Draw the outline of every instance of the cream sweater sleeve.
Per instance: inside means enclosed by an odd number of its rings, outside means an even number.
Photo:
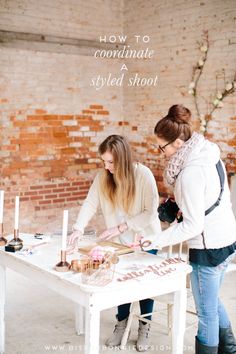
[[[95,179],[90,188],[87,196],[83,203],[82,207],[81,208],[77,217],[76,223],[73,225],[73,229],[81,231],[83,234],[85,228],[89,222],[96,212],[100,203],[99,196],[99,175],[96,175]]]
[[[156,182],[154,177],[152,173],[148,168],[143,166],[142,170],[141,175],[136,186],[138,195],[138,200],[135,201],[142,206],[142,211],[133,216],[128,218],[127,221],[128,228],[133,230],[137,232],[141,231],[152,223],[158,221],[158,215],[157,210],[159,203],[159,197]]]

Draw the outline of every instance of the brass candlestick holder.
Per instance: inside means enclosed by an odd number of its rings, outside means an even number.
[[[4,246],[7,244],[7,240],[8,239],[4,238],[3,233],[3,223],[0,223],[0,246]]]
[[[23,242],[19,237],[19,229],[14,229],[14,238],[8,243],[9,244],[5,246],[5,250],[9,252],[15,252],[21,250],[23,246]]]
[[[61,260],[57,265],[56,263],[55,269],[56,271],[61,272],[65,272],[69,271],[70,267],[70,265],[66,260],[66,252],[65,250],[61,250]]]

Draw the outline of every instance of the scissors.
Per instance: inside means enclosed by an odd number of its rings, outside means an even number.
[[[142,241],[142,239],[140,239],[139,242],[140,249],[143,251],[145,251],[144,247],[145,248],[150,246],[152,242],[149,240]]]

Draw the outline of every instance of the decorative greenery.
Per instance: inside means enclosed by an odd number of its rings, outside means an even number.
[[[216,91],[212,101],[211,102],[207,102],[208,110],[207,114],[201,114],[199,106],[199,101],[198,84],[208,57],[209,48],[209,44],[208,31],[204,31],[202,37],[202,42],[197,42],[201,53],[201,56],[197,63],[193,68],[192,76],[191,81],[189,85],[189,94],[193,95],[195,107],[200,121],[200,130],[204,135],[207,131],[207,127],[209,122],[212,118],[212,114],[215,110],[223,107],[224,103],[223,102],[224,98],[236,91],[236,71],[232,81],[225,82],[225,87],[223,91]]]

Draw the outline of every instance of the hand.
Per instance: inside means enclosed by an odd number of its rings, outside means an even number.
[[[134,241],[131,243],[127,245],[135,250],[140,249],[141,249],[141,242],[143,238],[144,237],[136,234],[134,238]]]
[[[67,243],[69,246],[74,245],[75,245],[76,240],[82,237],[82,232],[78,230],[74,230],[76,231],[72,231],[74,232],[70,235],[69,236],[67,239]]]
[[[110,228],[105,231],[98,237],[102,240],[108,240],[116,236],[120,235],[120,231],[119,231],[118,227],[113,227],[111,228]]]

